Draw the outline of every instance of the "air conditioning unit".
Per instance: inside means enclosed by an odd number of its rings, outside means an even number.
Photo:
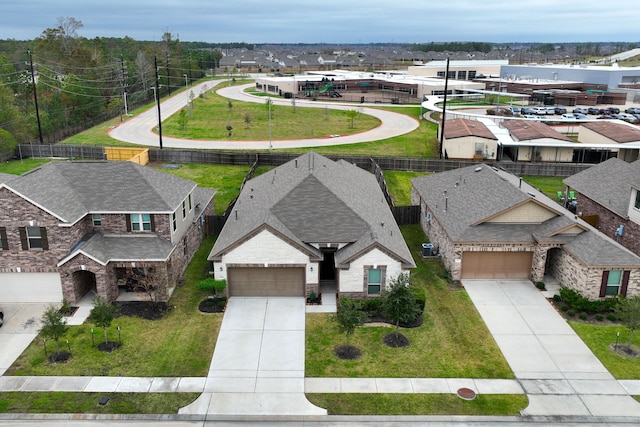
[[[616,230],[615,235],[618,236],[623,236],[624,232],[624,225],[621,224]]]

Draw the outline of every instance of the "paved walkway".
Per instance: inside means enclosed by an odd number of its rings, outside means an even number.
[[[362,113],[376,117],[383,122],[377,128],[351,135],[333,137],[329,135],[319,138],[264,141],[266,140],[250,141],[196,140],[183,139],[163,136],[163,146],[171,148],[196,149],[271,149],[328,146],[381,140],[405,134],[414,130],[419,126],[419,121],[406,115],[369,107],[365,104],[350,104],[333,102],[311,101],[297,99],[295,107],[306,108],[324,108],[340,110],[351,110],[356,109]],[[109,135],[114,139],[135,144],[159,147],[159,136],[152,131],[158,125],[157,108],[150,109],[133,117],[110,130]],[[264,103],[266,98],[246,94],[243,90],[254,85],[233,86],[219,89],[218,94],[231,99],[247,102]],[[161,102],[161,115],[163,120],[176,113],[186,106],[186,95],[183,91]],[[201,83],[189,89],[196,94],[210,89],[224,81],[216,80]],[[291,106],[291,101],[272,97],[272,102],[276,105]]]
[[[523,415],[626,416],[640,417],[640,404],[631,397],[627,389],[611,375],[566,322],[555,310],[536,287],[528,280],[464,280],[464,286],[529,399],[529,406],[523,411]]]

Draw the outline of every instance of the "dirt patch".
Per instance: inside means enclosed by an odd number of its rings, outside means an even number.
[[[162,318],[171,311],[171,306],[164,302],[138,301],[129,301],[127,302],[115,302],[114,304],[118,309],[118,310],[115,316],[117,318],[123,316],[133,316],[143,318],[149,320],[158,320]]]
[[[380,324],[385,324],[395,326],[395,322],[389,320],[378,314],[370,314],[366,323],[367,325],[376,326],[380,326]],[[423,323],[423,319],[422,315],[418,315],[413,322],[407,323],[400,323],[399,326],[403,328],[413,328],[421,326]]]
[[[342,345],[334,348],[334,354],[339,358],[345,360],[355,360],[362,356],[361,350],[354,346],[348,345]]]
[[[401,334],[396,334],[396,332],[385,335],[383,338],[383,342],[388,346],[394,348],[398,348],[405,347],[409,346],[410,342],[408,338]]]

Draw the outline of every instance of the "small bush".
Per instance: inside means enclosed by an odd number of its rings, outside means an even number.
[[[570,308],[571,307],[567,304],[561,304],[560,306],[560,310],[564,312],[567,312]]]
[[[580,312],[579,314],[579,318],[582,320],[586,320],[588,316],[589,315],[585,312]]]
[[[567,315],[571,317],[575,317],[576,315],[576,311],[574,309],[570,309],[567,311]]]
[[[562,299],[561,299],[560,295],[556,294],[552,297],[553,301],[557,303],[561,302]]]
[[[603,321],[605,317],[603,314],[599,313],[595,315],[595,319],[598,321]]]
[[[366,312],[369,313],[376,313],[380,311],[382,307],[382,299],[380,298],[373,298],[369,299],[364,299],[360,301],[360,306],[361,310]]]
[[[607,316],[607,318],[608,320],[613,322],[617,321],[617,316],[613,313],[609,313]]]
[[[546,288],[544,282],[540,281],[539,281],[535,283],[535,286],[540,290],[545,290]]]

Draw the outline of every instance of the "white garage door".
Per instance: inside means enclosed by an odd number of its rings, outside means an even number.
[[[45,302],[60,303],[63,297],[60,276],[58,273],[0,273],[0,303],[25,302]]]

